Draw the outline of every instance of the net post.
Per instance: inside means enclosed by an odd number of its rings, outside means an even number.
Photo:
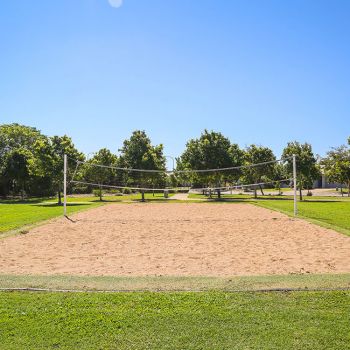
[[[293,178],[294,196],[294,216],[297,216],[298,211],[297,210],[297,182],[296,165],[296,156],[297,155],[293,154]]]
[[[68,155],[64,154],[64,161],[63,184],[64,203],[63,205],[64,209],[64,216],[68,215],[67,214],[66,206],[67,204],[67,169],[67,156]]]

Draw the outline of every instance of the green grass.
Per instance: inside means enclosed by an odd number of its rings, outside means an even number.
[[[0,288],[37,288],[95,290],[134,290],[132,293],[59,293],[0,292],[0,349],[209,349],[350,349],[350,291],[256,292],[245,292],[249,290],[281,288],[350,288],[350,274],[336,275],[303,275],[236,277],[230,278],[195,277],[191,278],[169,277],[148,277],[130,278],[126,277],[52,276],[11,276],[0,275]],[[24,203],[16,201],[0,201],[0,233],[62,215],[62,207],[55,204],[53,199],[28,201]],[[311,197],[306,201],[298,203],[300,216],[324,226],[330,227],[350,235],[350,200]],[[241,201],[292,214],[293,202],[287,199],[277,200],[267,196],[255,201],[247,196],[238,196],[237,202]],[[69,198],[68,214],[105,203],[119,201],[119,197],[105,197],[102,203],[95,197]],[[123,200],[138,200],[140,195],[123,196]],[[159,197],[147,194],[147,200],[165,201]],[[176,292],[176,290],[197,291],[202,292]],[[227,291],[242,290],[238,294]],[[167,291],[162,293],[155,293],[150,291]]]
[[[306,219],[314,223],[324,227],[333,229],[350,236],[350,197],[304,197],[304,201],[298,201],[298,216]],[[258,196],[257,201],[250,195],[222,195],[222,201],[216,201],[215,196],[212,202],[225,203],[227,200],[227,203],[234,202],[244,202],[279,211],[293,216],[293,201],[291,196]],[[207,197],[199,194],[190,194],[190,198],[207,199]]]
[[[221,194],[221,198],[224,199],[235,199],[239,200],[250,199],[252,198],[252,194]],[[211,199],[207,196],[202,194],[196,193],[190,193],[188,196],[188,198],[199,199]],[[213,194],[212,197],[213,200],[218,199],[216,194]]]
[[[183,292],[154,293],[144,292],[122,293],[56,293],[0,292],[0,349],[119,349],[260,349],[313,349],[350,349],[349,325],[350,321],[350,291],[333,291],[331,292],[250,293],[203,292],[199,293]]]
[[[17,230],[27,225],[33,225],[45,220],[53,218],[62,215],[63,210],[62,206],[58,206],[55,199],[39,199],[22,202],[20,201],[0,201],[0,238],[5,232]],[[347,197],[342,198],[322,197],[310,197],[303,201],[298,203],[299,212],[299,216],[307,219],[319,225],[334,229],[345,234],[350,235],[350,199]],[[213,203],[225,203],[225,200],[231,200],[226,203],[243,202],[255,204],[267,208],[280,211],[292,215],[293,213],[293,203],[290,197],[259,196],[258,200],[252,199],[250,195],[223,195],[223,201],[218,202],[214,200],[208,202]],[[81,210],[91,208],[108,203],[118,202],[140,201],[140,194],[133,194],[125,196],[105,196],[102,202],[96,197],[87,196],[68,198],[68,215]],[[162,194],[157,193],[154,197],[152,194],[146,194],[146,201],[175,203],[183,201],[173,200],[165,200]],[[201,200],[204,196],[197,194],[190,194],[190,197],[197,199],[199,203],[207,203]]]
[[[298,215],[324,227],[331,228],[350,236],[350,200],[332,199],[323,199],[315,197],[298,203]],[[280,211],[293,216],[293,201],[289,200],[260,200],[251,203],[267,208]]]
[[[26,225],[32,225],[44,220],[47,220],[58,216],[63,215],[63,207],[58,205],[55,203],[46,202],[43,200],[33,200],[24,202],[16,201],[0,201],[0,238],[2,233],[12,230],[18,229]],[[70,203],[67,207],[67,213],[71,214],[80,210],[86,209],[98,206],[101,204],[95,202],[87,203]]]
[[[23,201],[17,200],[0,200],[0,237],[4,236],[3,233],[19,229],[27,225],[31,226],[45,220],[51,219],[63,215],[63,207],[57,204],[57,199],[53,198],[46,199],[32,199]],[[69,215],[82,210],[97,207],[97,206],[112,202],[131,201],[136,201],[141,199],[141,194],[131,194],[133,195],[119,196],[109,196],[103,197],[102,203],[97,197],[87,196],[68,198],[67,214]],[[146,193],[145,197],[147,201],[165,201],[164,199],[163,194],[157,193],[154,195]]]
[[[119,276],[80,276],[58,275],[0,275],[0,288],[11,289],[31,289],[63,290],[86,291],[98,290],[109,291],[256,291],[276,289],[306,289],[310,290],[317,289],[350,289],[350,274],[302,274],[280,275],[256,276],[211,277],[197,276],[190,277],[178,276],[145,276],[141,277]]]

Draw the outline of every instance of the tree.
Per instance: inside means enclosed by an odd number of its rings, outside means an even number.
[[[7,177],[12,180],[12,187],[15,193],[20,192],[23,201],[26,188],[26,183],[29,179],[29,175],[28,162],[31,159],[32,155],[29,151],[23,148],[19,148],[13,150],[7,154],[4,173],[5,177]]]
[[[299,189],[300,196],[300,200],[302,200],[302,189],[306,189],[309,191],[312,187],[315,180],[320,176],[320,172],[319,168],[317,164],[317,160],[312,150],[312,146],[307,143],[302,144],[296,141],[292,142],[289,142],[283,151],[282,158],[288,159],[286,163],[286,169],[290,177],[294,176],[293,175],[293,162],[292,158],[294,153],[296,155],[297,169],[297,185]]]
[[[33,152],[33,144],[39,140],[45,140],[46,136],[42,135],[38,129],[30,127],[14,123],[15,124],[4,124],[0,126],[0,184],[1,182],[0,194],[7,195],[11,189],[16,193],[21,193],[22,198],[24,197],[24,193],[30,188],[34,180],[32,175],[29,170],[29,162],[34,157]]]
[[[41,139],[36,141],[33,146],[35,154],[30,163],[30,172],[38,176],[49,176],[52,182],[52,186],[56,189],[58,197],[58,204],[62,204],[61,196],[63,180],[63,174],[64,162],[63,158],[65,153],[68,157],[68,172],[73,172],[77,164],[76,161],[84,161],[85,158],[83,154],[76,149],[70,137],[65,135],[63,136],[54,136],[47,139]]]
[[[204,131],[198,139],[192,139],[187,142],[185,151],[178,160],[177,170],[201,170],[225,168],[238,166],[242,164],[243,157],[243,153],[237,144],[231,144],[230,140],[218,132],[204,130]],[[220,188],[221,183],[229,180],[233,181],[238,179],[240,175],[238,171],[229,170],[231,171],[204,172],[192,173],[184,179],[200,183],[203,187],[212,186]],[[218,192],[218,196],[220,199],[221,192],[219,188]]]
[[[99,197],[102,202],[102,185],[112,184],[113,180],[116,176],[116,172],[114,169],[96,166],[97,165],[103,165],[112,167],[117,165],[117,156],[113,154],[108,149],[104,148],[94,154],[93,158],[86,162],[84,166],[84,178],[85,178],[94,183],[99,183]]]
[[[263,188],[259,183],[264,182],[268,182],[272,180],[274,176],[276,163],[274,163],[276,158],[271,149],[267,147],[259,146],[255,145],[251,145],[245,150],[244,159],[244,163],[247,167],[243,168],[243,176],[244,182],[254,184],[259,184],[262,195],[264,195]],[[262,163],[265,162],[271,162],[273,163],[264,164],[257,166],[250,167],[250,165]],[[256,189],[254,186],[254,193],[255,199],[257,196]]]
[[[150,170],[155,170],[164,171],[164,173],[140,172],[132,171],[125,175],[128,184],[139,185],[142,187],[156,186],[164,186],[165,182],[166,159],[163,154],[163,145],[152,146],[150,139],[144,131],[137,130],[133,132],[130,138],[124,141],[122,149],[120,151],[119,166],[128,168]],[[145,199],[144,194],[144,190],[141,190],[143,202]]]
[[[281,189],[281,183],[286,181],[280,181],[282,180],[286,180],[288,177],[288,173],[287,175],[286,169],[283,163],[279,162],[276,162],[274,168],[274,175],[273,179],[275,182],[275,189],[277,189],[280,196],[282,194]]]
[[[337,148],[332,148],[332,151],[327,152],[327,156],[320,162],[324,168],[325,175],[329,178],[329,180],[333,182],[337,182],[341,184],[346,184],[348,188],[348,196],[350,196],[350,148],[344,145]]]

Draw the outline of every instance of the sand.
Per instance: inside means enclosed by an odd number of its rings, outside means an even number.
[[[307,273],[335,273],[350,272],[350,238],[335,231],[319,227],[303,220],[290,218],[283,214],[247,204],[163,203],[139,203],[137,204],[112,204],[93,209],[73,215],[70,220],[63,218],[53,220],[48,223],[30,230],[28,234],[13,236],[0,240],[0,270],[2,274],[66,274],[79,275],[156,276],[162,275],[183,276],[220,276]]]

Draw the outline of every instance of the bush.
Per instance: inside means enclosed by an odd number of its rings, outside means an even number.
[[[130,188],[124,188],[123,190],[123,194],[131,194],[132,192]]]
[[[92,192],[95,197],[100,197],[100,193],[102,198],[102,195],[103,197],[104,192],[103,190],[97,189],[93,189],[93,190]]]

